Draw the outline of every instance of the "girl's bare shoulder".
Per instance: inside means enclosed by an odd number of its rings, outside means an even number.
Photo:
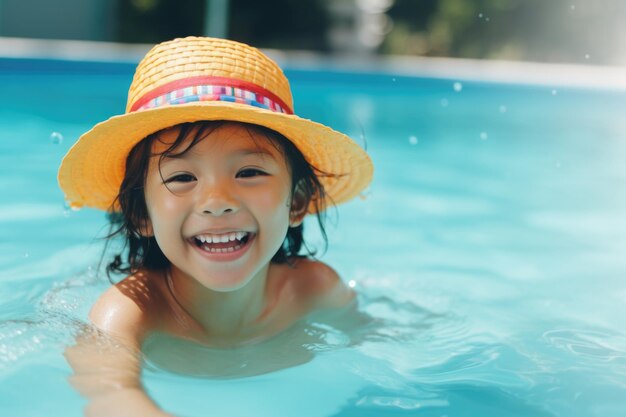
[[[303,302],[310,304],[313,309],[340,308],[350,303],[353,299],[355,295],[354,291],[344,284],[337,272],[330,266],[322,262],[306,259],[298,259],[295,263],[293,273],[293,279],[296,284],[299,296]]]
[[[134,344],[140,343],[147,331],[153,327],[155,322],[154,312],[159,310],[159,306],[163,306],[164,300],[161,282],[161,274],[150,272],[140,272],[128,276],[105,291],[94,304],[89,314],[89,319],[95,326],[104,331]]]

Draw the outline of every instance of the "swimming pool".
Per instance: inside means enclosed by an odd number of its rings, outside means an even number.
[[[179,415],[302,416],[622,416],[626,408],[626,230],[626,168],[626,92],[544,85],[523,85],[415,77],[386,74],[294,69],[286,72],[292,83],[298,113],[344,131],[366,146],[376,166],[375,180],[363,197],[337,209],[337,227],[329,227],[330,247],[324,258],[360,291],[358,311],[332,317],[314,316],[264,346],[233,352],[204,352],[217,362],[255,366],[296,352],[305,357],[302,364],[251,377],[235,377],[241,369],[224,371],[232,377],[190,377],[168,374],[150,365],[144,375],[147,390],[165,409]],[[133,68],[131,64],[2,58],[0,62],[0,91],[6,102],[0,109],[0,412],[5,416],[80,415],[84,402],[66,381],[72,371],[61,356],[94,300],[109,285],[97,271],[105,222],[103,214],[93,210],[69,211],[55,182],[59,161],[77,136],[99,121],[122,111]]]

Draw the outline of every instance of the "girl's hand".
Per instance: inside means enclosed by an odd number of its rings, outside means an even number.
[[[95,330],[90,329],[77,337],[76,344],[65,349],[65,357],[74,370],[74,375],[70,377],[70,382],[89,402],[85,410],[85,415],[91,417],[130,416],[162,417],[171,415],[164,412],[150,399],[143,389],[140,382],[140,371],[141,357],[139,351],[109,338]]]

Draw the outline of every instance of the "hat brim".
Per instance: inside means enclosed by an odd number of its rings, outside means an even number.
[[[339,204],[357,196],[370,182],[373,174],[373,166],[368,154],[349,137],[322,124],[293,115],[280,113],[239,103],[217,102],[195,102],[140,111],[112,117],[98,124],[80,137],[64,158],[59,169],[58,180],[71,207],[92,207],[105,210],[117,210],[113,205],[123,179],[127,155],[136,144],[152,133],[181,123],[205,120],[230,120],[260,125],[278,132],[293,142],[312,166],[321,172],[334,175],[319,177],[332,203]]]

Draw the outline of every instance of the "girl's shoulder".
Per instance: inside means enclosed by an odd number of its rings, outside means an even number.
[[[352,301],[355,295],[354,291],[344,284],[337,272],[330,266],[322,262],[304,258],[300,258],[294,262],[292,274],[294,283],[301,302],[311,305],[312,309],[340,308],[346,305]]]
[[[128,276],[105,291],[93,305],[89,314],[90,321],[98,328],[132,345],[140,345],[147,332],[154,326],[154,316],[151,312],[158,310],[158,306],[164,304],[164,299],[160,282],[161,273],[147,271],[142,271]]]

